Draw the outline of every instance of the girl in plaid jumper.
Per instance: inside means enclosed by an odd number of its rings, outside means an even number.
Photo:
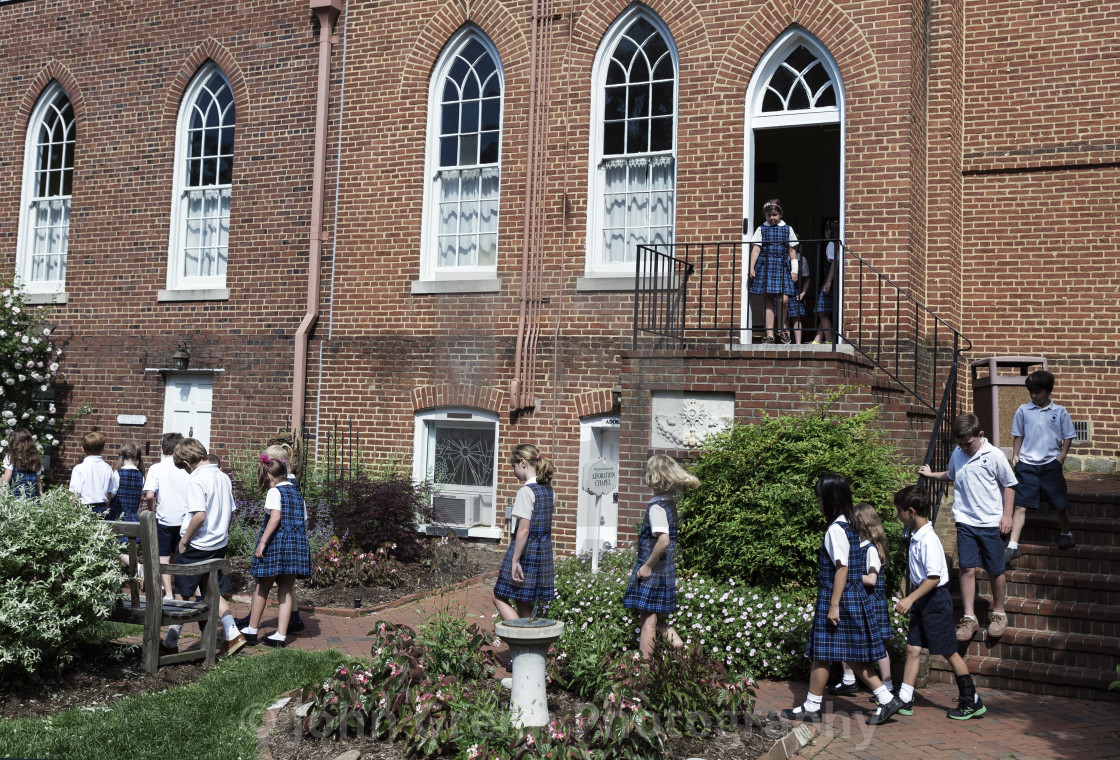
[[[849,485],[844,477],[836,473],[827,473],[819,478],[815,489],[821,511],[831,522],[827,530],[818,556],[819,588],[815,616],[807,647],[807,654],[813,661],[807,698],[803,705],[782,711],[782,718],[816,723],[821,722],[821,705],[832,660],[853,662],[857,674],[874,692],[878,707],[868,718],[868,725],[877,725],[886,721],[904,705],[888,690],[867,663],[878,660],[887,654],[863,583],[865,554],[852,520],[852,499]]]
[[[15,428],[8,439],[7,453],[4,457],[2,483],[10,486],[17,497],[38,502],[43,490],[41,457],[37,443],[30,431],[24,428]]]
[[[648,659],[652,655],[655,637],[658,633],[667,638],[673,647],[683,646],[681,639],[659,616],[666,616],[676,610],[675,550],[677,529],[675,495],[699,486],[699,480],[667,455],[658,454],[648,458],[646,466],[646,483],[655,492],[647,507],[638,541],[638,555],[623,601],[624,607],[639,611],[640,647],[643,657]]]
[[[512,449],[511,461],[515,475],[522,484],[515,499],[513,510],[515,521],[510,544],[501,566],[494,590],[494,603],[503,620],[531,617],[535,601],[547,602],[554,597],[554,580],[551,529],[554,501],[554,494],[551,484],[554,468],[550,460],[541,456],[538,448],[530,444],[523,444]],[[508,601],[516,603],[516,610]]]
[[[305,514],[304,501],[298,489],[287,480],[288,470],[286,461],[261,453],[257,479],[262,490],[267,490],[265,505],[269,517],[260,534],[250,570],[257,582],[254,592],[249,622],[241,631],[248,643],[256,643],[259,626],[271,587],[275,582],[280,606],[276,632],[262,641],[267,647],[285,647],[293,604],[295,579],[311,577],[311,558],[304,520]]]
[[[766,331],[761,343],[775,343],[775,325],[782,343],[790,343],[791,337],[787,327],[787,307],[791,297],[796,297],[799,274],[797,267],[797,238],[791,227],[782,221],[783,212],[780,201],[775,198],[767,201],[762,210],[766,221],[756,231],[749,241],[751,245],[749,268],[749,293],[766,296],[764,322]]]

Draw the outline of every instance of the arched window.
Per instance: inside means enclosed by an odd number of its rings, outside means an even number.
[[[588,235],[588,276],[632,275],[637,244],[672,243],[675,217],[675,173],[678,58],[674,43],[664,23],[644,6],[633,6],[612,25],[597,53],[592,75],[592,109]]]
[[[839,73],[835,63],[817,40],[802,30],[796,29],[786,32],[764,55],[751,83],[750,114],[754,128],[767,128],[778,126],[838,123],[841,119],[840,107],[843,99]]]
[[[430,85],[426,183],[422,249],[421,280],[492,280],[496,275],[499,208],[503,77],[499,56],[491,41],[475,27],[466,27],[450,40],[435,68]]]
[[[26,138],[17,271],[20,280],[28,293],[64,293],[73,174],[75,141],[75,122],[73,109],[68,95],[57,82],[52,82],[41,95],[29,122]]]
[[[180,110],[176,138],[176,153],[167,282],[169,291],[203,291],[225,289],[228,248],[234,145],[235,107],[230,83],[218,66],[210,62],[200,70],[186,90]]]

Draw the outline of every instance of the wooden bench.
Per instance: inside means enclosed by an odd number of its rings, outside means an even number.
[[[129,561],[127,569],[129,593],[120,596],[109,616],[109,620],[143,625],[142,665],[148,672],[155,673],[160,665],[205,658],[205,665],[212,666],[216,661],[218,633],[222,631],[219,615],[218,571],[231,571],[229,560],[218,559],[192,564],[160,564],[156,515],[146,510],[140,513],[140,522],[108,522],[113,533],[129,539],[121,549],[127,553]],[[198,621],[203,629],[202,646],[199,650],[160,655],[159,649],[161,642],[161,627]],[[207,591],[203,602],[164,598],[161,574],[179,575],[208,575]],[[143,567],[143,579],[137,579],[137,567]]]

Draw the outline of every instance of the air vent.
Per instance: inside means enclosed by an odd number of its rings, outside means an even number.
[[[1074,442],[1078,443],[1089,442],[1091,439],[1091,423],[1087,420],[1082,420],[1080,421],[1073,421],[1075,436]]]

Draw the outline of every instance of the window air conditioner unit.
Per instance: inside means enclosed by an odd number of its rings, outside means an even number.
[[[444,492],[433,496],[433,523],[439,525],[462,528],[469,528],[482,523],[482,494],[460,494]]]

